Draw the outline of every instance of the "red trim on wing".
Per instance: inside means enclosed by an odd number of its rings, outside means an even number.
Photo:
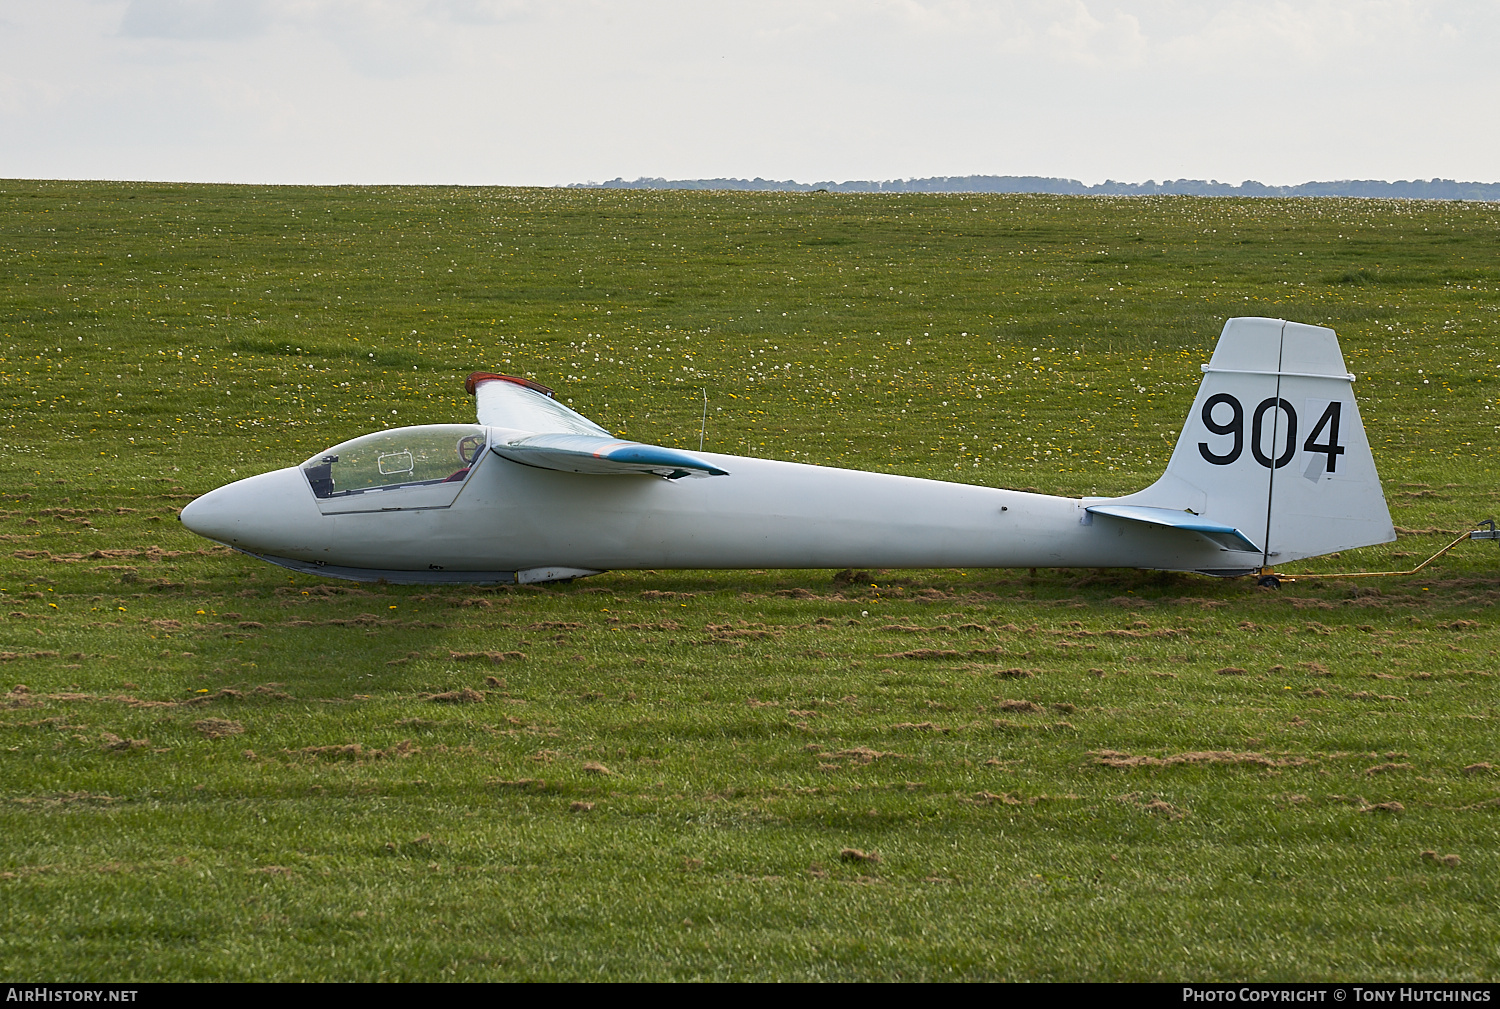
[[[481,372],[473,372],[465,379],[465,390],[470,396],[474,395],[478,385],[484,382],[494,380],[509,382],[541,393],[555,399],[555,391],[533,381],[519,377],[501,374]]]

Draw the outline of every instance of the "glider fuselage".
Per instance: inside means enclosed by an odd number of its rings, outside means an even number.
[[[301,468],[287,468],[230,485],[192,502],[182,518],[192,529],[235,548],[270,559],[378,573],[396,581],[403,571],[445,581],[438,573],[502,573],[534,569],[751,568],[1124,566],[1197,570],[1248,570],[1259,562],[1259,554],[1232,556],[1208,540],[1085,513],[1086,500],[761,459],[697,453],[730,475],[713,479],[671,480],[642,476],[601,477],[534,468],[484,452],[450,506],[402,507],[401,490],[385,491],[381,510],[322,512]]]

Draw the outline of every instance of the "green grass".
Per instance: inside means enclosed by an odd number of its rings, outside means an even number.
[[[471,419],[462,376],[481,368],[530,375],[612,430],[645,441],[696,448],[705,389],[709,449],[1079,495],[1144,487],[1164,465],[1224,318],[1258,313],[1337,328],[1401,540],[1303,565],[1323,572],[1410,566],[1497,507],[1489,453],[1496,430],[1496,206],[1339,200],[1130,199],[449,189],[322,189],[0,182],[0,541],[0,706],[0,978],[15,979],[1493,979],[1500,959],[1495,603],[1500,552],[1468,543],[1418,578],[1297,583],[1275,593],[1238,581],[1114,571],[622,572],[543,590],[434,589],[327,584],[252,562],[185,533],[174,517],[185,501],[234,478],[289,464],[374,427]]]

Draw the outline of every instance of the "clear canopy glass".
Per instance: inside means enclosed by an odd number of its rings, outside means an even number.
[[[404,507],[398,500],[386,496],[391,490],[433,488],[420,499],[445,497],[449,505],[472,468],[477,465],[487,444],[485,430],[477,425],[452,424],[401,428],[373,433],[337,445],[310,459],[301,467],[319,504],[360,506],[367,498],[372,506],[381,508]],[[411,507],[441,507],[445,504],[415,504]]]

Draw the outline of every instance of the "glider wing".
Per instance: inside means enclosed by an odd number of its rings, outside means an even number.
[[[539,434],[575,434],[609,438],[609,432],[556,400],[552,390],[523,378],[486,373],[472,373],[466,381],[466,390],[475,397],[478,423],[485,426],[511,429]]]
[[[606,430],[557,401],[550,389],[525,379],[488,373],[471,373],[465,387],[475,397],[479,424],[502,430],[492,432],[491,451],[515,463],[564,472],[599,475],[654,475],[671,479],[727,475],[724,470],[677,450],[616,439]]]

